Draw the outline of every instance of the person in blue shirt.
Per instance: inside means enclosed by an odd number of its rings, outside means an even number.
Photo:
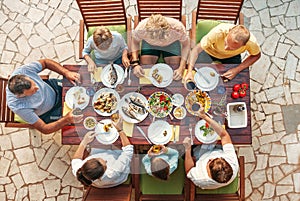
[[[23,120],[32,125],[36,129],[45,134],[48,134],[56,131],[60,129],[64,126],[71,123],[80,122],[84,116],[80,115],[73,115],[71,110],[66,116],[62,117],[62,93],[61,80],[55,79],[42,80],[38,74],[45,69],[51,70],[63,76],[75,85],[75,82],[80,82],[80,76],[78,73],[72,72],[65,68],[55,61],[48,59],[41,59],[41,60],[27,64],[15,69],[15,70],[10,77],[6,89],[8,107]]]
[[[178,163],[178,159],[179,155],[178,151],[169,147],[165,147],[164,145],[153,145],[148,151],[147,155],[143,156],[142,162],[144,166],[147,173],[159,179],[164,180],[168,180],[169,176],[177,169]]]
[[[128,57],[128,48],[126,44],[124,39],[121,34],[115,31],[111,31],[107,28],[103,26],[95,29],[92,36],[89,37],[85,46],[82,52],[82,54],[88,65],[88,71],[93,72],[99,64],[108,64],[112,63],[119,64],[123,64],[126,68],[130,65],[130,61]],[[92,60],[91,53],[94,50],[94,57]]]

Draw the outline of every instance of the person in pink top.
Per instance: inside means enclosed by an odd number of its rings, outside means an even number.
[[[189,38],[187,35],[186,30],[183,24],[179,21],[175,19],[163,16],[159,14],[155,14],[150,17],[145,19],[141,21],[135,29],[132,34],[132,61],[131,63],[134,68],[134,74],[139,77],[144,76],[145,73],[140,64],[155,64],[162,53],[163,60],[170,65],[180,66],[174,71],[173,78],[177,80],[181,79],[185,68],[187,59],[189,52]],[[139,62],[138,55],[140,48],[140,42],[142,42],[141,49],[141,62]]]

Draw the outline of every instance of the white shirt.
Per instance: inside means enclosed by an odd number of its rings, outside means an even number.
[[[82,167],[85,162],[93,158],[100,158],[107,161],[106,162],[107,168],[103,175],[100,179],[93,181],[92,185],[99,188],[107,188],[116,186],[126,181],[128,176],[130,172],[130,165],[133,154],[133,145],[126,145],[128,146],[122,147],[122,150],[105,150],[103,149],[99,150],[99,153],[89,156],[85,159],[84,160],[78,159],[74,159],[71,161],[72,171],[75,176],[78,169]]]
[[[234,180],[237,175],[239,168],[238,160],[235,152],[233,144],[225,144],[222,149],[215,149],[211,151],[209,151],[203,154],[196,163],[196,166],[194,167],[188,172],[187,177],[192,180],[195,185],[203,189],[216,189],[225,186],[229,184]],[[226,183],[219,183],[208,176],[207,169],[206,169],[208,161],[211,159],[220,158],[220,157],[224,158],[230,165],[231,166],[233,170],[233,174],[230,180]]]

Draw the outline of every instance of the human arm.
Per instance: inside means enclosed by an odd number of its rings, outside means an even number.
[[[185,82],[189,80],[194,80],[194,77],[192,72],[197,59],[199,54],[203,51],[202,46],[201,48],[201,43],[198,43],[192,50],[190,53],[188,65],[188,70],[186,75],[184,79],[185,81]]]
[[[128,138],[122,128],[123,126],[123,119],[124,118],[120,117],[117,122],[113,122],[114,127],[116,128],[119,133],[120,139],[121,139],[122,147],[124,147],[128,145],[132,145],[131,144]]]
[[[228,144],[228,143],[232,144],[231,138],[228,132],[218,123],[205,114],[205,112],[203,107],[201,104],[199,112],[200,119],[201,118],[206,121],[215,132],[220,136],[222,145]]]
[[[185,169],[187,175],[189,171],[195,166],[194,161],[191,154],[191,139],[188,137],[186,137],[183,142],[183,143],[185,150]]]
[[[77,72],[72,72],[62,66],[58,63],[52,60],[48,59],[42,59],[38,61],[41,63],[43,70],[46,69],[52,70],[53,71],[59,74],[64,76],[65,77],[74,85],[75,85],[75,82],[80,82],[80,74],[76,73]]]
[[[182,45],[181,53],[181,57],[180,64],[179,68],[174,71],[174,77],[173,75],[174,80],[178,80],[182,78],[183,73],[186,67],[186,64],[188,57],[190,49],[190,42],[188,37],[185,37],[187,38],[183,41],[181,41],[181,47]]]
[[[123,63],[124,67],[128,68],[126,67],[129,67],[130,63],[130,61],[128,57],[128,50],[129,49],[125,48],[122,53],[122,65]]]
[[[133,73],[138,77],[144,76],[145,74],[144,70],[142,68],[139,63],[139,59],[138,54],[139,54],[139,50],[140,40],[138,40],[133,37],[132,40],[132,61],[137,61],[138,63],[136,63],[132,65],[133,69]]]
[[[73,115],[71,110],[66,116],[64,116],[56,121],[47,124],[41,119],[40,118],[34,123],[32,125],[34,128],[45,134],[49,134],[54,132],[71,123],[78,123],[82,121],[83,117],[83,115]]]
[[[72,159],[83,159],[84,152],[87,145],[94,140],[96,134],[94,133],[96,132],[91,131],[89,132],[87,132],[82,140],[79,145]]]
[[[247,68],[254,63],[261,57],[261,53],[260,53],[256,55],[249,55],[241,64],[234,68],[229,69],[229,70],[222,74],[222,76],[228,78],[226,79],[232,80],[238,73]]]
[[[165,153],[168,157],[169,158],[168,161],[170,168],[170,174],[176,170],[178,165],[178,160],[179,154],[177,150],[175,149],[174,149],[167,147],[167,152]]]
[[[84,59],[85,59],[88,65],[88,71],[90,72],[94,72],[97,67],[95,63],[92,59],[87,53],[85,56],[84,54]]]

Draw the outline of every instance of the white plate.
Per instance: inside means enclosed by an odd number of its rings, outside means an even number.
[[[200,127],[203,125],[205,125],[206,121],[202,119],[203,120],[198,121],[196,125],[195,126],[195,135],[198,140],[203,143],[208,144],[212,143],[216,141],[218,137],[218,135],[215,131],[213,134],[208,134],[205,136],[203,136],[204,131],[200,130]]]
[[[145,96],[139,93],[135,92],[131,92],[123,96],[121,100],[119,106],[120,104],[119,111],[120,115],[123,117],[124,121],[131,123],[138,123],[142,121],[147,117],[148,113],[147,109],[146,111],[147,102],[148,102]],[[130,103],[130,97],[132,96],[139,97],[142,101],[144,103],[146,112],[142,115],[137,113],[136,115],[137,119],[132,118],[125,114],[122,109],[123,106],[128,107],[128,103],[126,102],[126,98]],[[138,119],[140,120],[137,120]]]
[[[103,126],[106,124],[112,123],[113,122],[109,119],[104,119],[106,120],[99,121],[101,122],[97,124],[95,128],[96,138],[100,143],[108,145],[113,143],[118,139],[119,135],[118,131],[117,130],[113,125],[108,132],[106,132],[104,131]]]
[[[196,86],[203,91],[210,91],[212,90],[218,85],[219,81],[219,75],[216,71],[216,70],[210,67],[203,67],[199,69],[198,69],[196,73],[195,74],[194,79],[196,83]],[[207,79],[210,83],[209,83],[202,77],[206,77]],[[211,75],[211,73],[214,73],[214,76]],[[200,75],[201,74],[203,75]]]
[[[109,71],[111,67],[111,64],[110,64],[106,66],[102,69],[101,76],[101,80],[105,86],[110,88],[114,88],[119,84],[123,82],[124,78],[124,71],[122,67],[116,64],[113,64],[116,70],[117,74],[117,78],[118,78],[116,83],[113,85],[111,85],[108,79],[109,79]]]
[[[180,106],[184,103],[184,99],[183,95],[182,95],[178,93],[176,95],[175,93],[172,97],[172,102],[174,106]]]
[[[166,87],[172,83],[173,79],[173,69],[168,65],[163,63],[160,63],[153,65],[149,73],[149,77],[151,81],[154,86],[159,87],[161,88]],[[158,69],[158,71],[157,73],[163,77],[163,79],[161,83],[158,83],[152,76],[152,74],[155,69]]]
[[[74,106],[79,108],[83,110],[85,108],[88,106],[90,98],[86,93],[86,89],[84,87],[74,86],[69,89],[66,94],[65,99],[67,106],[72,109],[74,108]],[[76,101],[75,98],[74,93],[78,92],[76,91],[80,91],[80,96],[84,98],[86,100],[81,104],[79,104],[74,101]],[[75,106],[74,104],[75,102]]]
[[[99,90],[94,94],[92,101],[93,108],[95,112],[102,116],[109,116],[117,111],[118,111],[118,106],[116,106],[116,108],[109,113],[107,112],[101,112],[101,111],[94,108],[94,103],[102,93],[111,93],[115,96],[117,100],[117,105],[120,101],[120,97],[118,93],[113,89],[107,88],[103,88]]]
[[[158,120],[153,122],[152,122],[148,128],[148,137],[153,144],[167,144],[170,140],[172,136],[172,129],[168,122],[162,120]],[[164,137],[164,131],[168,132],[167,133]]]

